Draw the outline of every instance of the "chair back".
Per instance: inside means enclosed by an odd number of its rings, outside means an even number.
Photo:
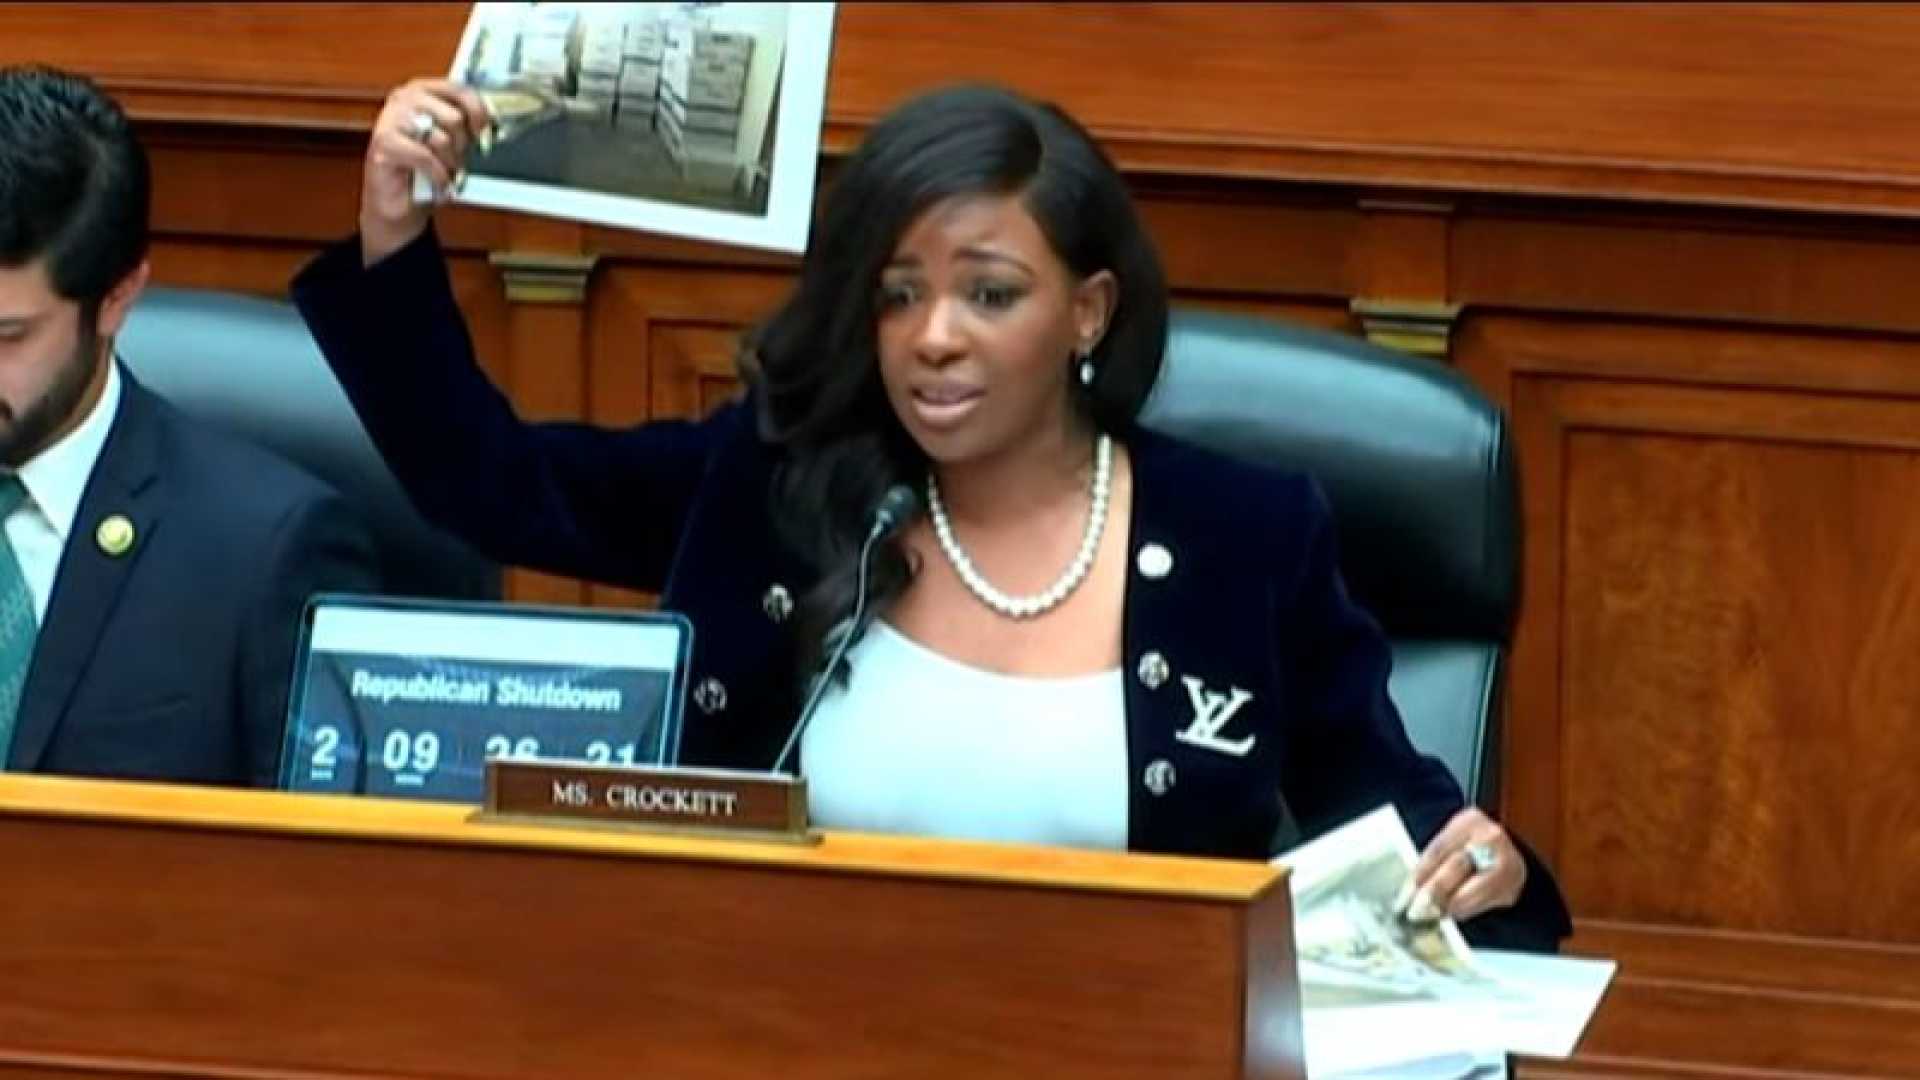
[[[1355,598],[1379,620],[1392,644],[1395,665],[1389,688],[1416,746],[1448,764],[1471,800],[1489,806],[1497,795],[1498,714],[1504,654],[1517,604],[1520,529],[1514,463],[1504,414],[1457,371],[1438,363],[1386,350],[1345,335],[1245,316],[1177,309],[1171,320],[1166,363],[1142,414],[1144,426],[1217,451],[1314,475],[1326,491],[1336,519],[1343,573]]]
[[[373,535],[388,593],[448,599],[492,600],[501,597],[501,569],[420,516],[372,443],[295,309],[289,303],[223,292],[157,287],[144,291],[114,344],[128,369],[147,387],[193,418],[267,448],[316,475],[343,494]]]

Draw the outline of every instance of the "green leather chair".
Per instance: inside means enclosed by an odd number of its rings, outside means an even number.
[[[425,520],[412,505],[374,447],[293,306],[283,302],[222,292],[152,287],[139,299],[115,344],[120,357],[137,380],[191,416],[273,450],[328,482],[354,506],[374,536],[387,593],[453,599],[489,600],[501,597],[500,568]]]
[[[1497,801],[1498,723],[1504,656],[1517,603],[1520,530],[1514,460],[1503,414],[1464,377],[1445,365],[1386,350],[1344,335],[1250,317],[1181,310],[1172,315],[1166,364],[1141,417],[1148,427],[1231,455],[1310,473],[1323,485],[1335,513],[1344,572],[1354,597],[1377,617],[1392,642],[1395,665],[1389,688],[1415,745],[1447,764],[1471,800],[1491,810]]]

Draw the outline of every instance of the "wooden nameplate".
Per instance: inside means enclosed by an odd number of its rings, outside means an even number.
[[[483,820],[575,825],[586,823],[651,831],[737,837],[744,839],[810,842],[805,780],[782,774],[699,769],[601,765],[573,762],[494,760],[487,764],[485,804],[477,816]]]

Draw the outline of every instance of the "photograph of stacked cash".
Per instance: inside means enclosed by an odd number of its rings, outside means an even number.
[[[659,128],[668,151],[680,165],[684,178],[702,187],[725,187],[737,182],[745,162],[739,148],[741,111],[754,38],[747,33],[701,29],[679,20],[669,26],[661,86],[662,113]]]
[[[522,13],[488,9],[485,18],[476,20],[477,31],[466,72],[461,80],[481,91],[493,116],[494,126],[482,139],[481,150],[490,150],[495,143],[522,135],[540,125],[558,119],[564,111],[564,99],[570,88],[569,52],[577,13],[560,8],[534,9]]]
[[[638,13],[625,24],[615,117],[617,125],[624,131],[641,132],[652,130],[657,113],[662,64],[666,42],[666,25],[663,19],[651,13]]]
[[[1295,943],[1303,1005],[1311,1007],[1430,1000],[1499,998],[1502,984],[1480,971],[1453,919],[1415,920],[1407,912],[1417,855],[1398,812],[1387,805],[1279,858],[1290,869],[1295,918]]]
[[[1504,1078],[1503,1053],[1564,1058],[1573,1052],[1614,974],[1612,961],[1470,948],[1452,918],[1417,918],[1411,913],[1417,852],[1398,810],[1387,804],[1273,860],[1288,868],[1305,1058],[1309,1076],[1374,1080],[1405,1077]]]
[[[625,14],[618,5],[593,5],[584,6],[576,20],[577,46],[576,81],[573,96],[574,113],[610,126],[618,94],[624,54]]]
[[[493,129],[476,146],[454,198],[471,203],[792,251],[803,249],[811,215],[834,5],[803,3],[484,3],[475,4],[450,76],[479,90],[493,118]]]

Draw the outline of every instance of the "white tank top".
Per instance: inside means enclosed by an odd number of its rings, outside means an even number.
[[[852,670],[847,686],[828,689],[801,744],[812,822],[822,828],[1124,850],[1128,839],[1127,758],[1123,681],[1119,669],[1082,676],[1038,677],[1004,675],[961,664],[916,642],[879,620],[849,652]]]

